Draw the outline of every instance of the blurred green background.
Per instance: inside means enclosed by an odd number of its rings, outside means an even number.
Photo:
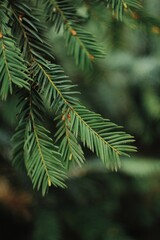
[[[102,42],[106,49],[107,54],[105,59],[96,62],[91,72],[82,72],[75,64],[73,59],[67,56],[62,35],[56,36],[52,27],[48,33],[58,61],[62,66],[81,92],[80,100],[90,109],[102,114],[106,118],[124,127],[125,131],[135,136],[138,152],[129,159],[122,159],[122,167],[117,173],[107,171],[96,158],[93,154],[85,150],[87,162],[82,169],[77,168],[71,169],[67,183],[68,188],[63,190],[52,187],[45,198],[33,190],[30,182],[24,173],[17,172],[11,165],[11,151],[10,140],[16,124],[16,104],[17,100],[15,96],[10,96],[6,102],[0,102],[0,232],[0,239],[8,240],[12,237],[17,240],[21,239],[26,240],[132,240],[160,240],[160,129],[160,0],[144,0],[144,5],[147,15],[140,18],[136,15],[129,19],[125,16],[123,22],[117,22],[106,9],[101,9],[94,14],[94,9],[79,8],[80,14],[84,17],[85,28],[96,35],[99,42]]]

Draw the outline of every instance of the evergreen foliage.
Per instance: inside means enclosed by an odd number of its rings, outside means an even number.
[[[68,54],[73,56],[77,65],[84,70],[90,69],[95,59],[104,57],[105,52],[92,34],[86,31],[83,23],[85,20],[78,15],[78,8],[84,4],[101,5],[109,6],[113,11],[117,18],[122,20],[123,11],[131,12],[141,8],[141,1],[118,0],[106,1],[78,1],[73,3],[65,0],[61,1],[49,0],[45,1],[39,0],[35,1],[5,0],[0,0],[0,93],[2,100],[6,100],[8,95],[17,93],[19,97],[19,102],[17,106],[18,118],[18,124],[12,139],[13,149],[13,162],[15,166],[25,167],[28,175],[31,179],[34,188],[41,189],[43,196],[47,191],[48,187],[52,185],[56,186],[65,187],[66,169],[68,170],[71,164],[75,163],[81,166],[85,161],[82,145],[88,148],[100,158],[106,167],[117,170],[120,165],[120,156],[136,151],[136,148],[131,144],[134,140],[132,136],[122,131],[120,127],[85,108],[80,102],[78,98],[79,93],[75,90],[75,86],[65,74],[62,67],[57,64],[55,56],[49,41],[46,36],[47,26],[53,25],[56,33],[62,32],[66,45]],[[43,117],[48,112],[48,108],[55,121],[57,122],[57,129],[55,136],[51,136]]]

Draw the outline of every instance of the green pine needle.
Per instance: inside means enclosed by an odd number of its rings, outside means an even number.
[[[15,85],[21,88],[23,87],[29,89],[29,78],[27,74],[27,70],[25,62],[23,59],[19,49],[15,46],[15,42],[11,36],[9,36],[3,35],[1,39],[0,40],[0,68],[1,78],[0,83],[1,81],[0,90],[0,94],[2,98],[2,99],[6,100],[7,97],[9,93],[12,94],[13,89],[13,85]]]

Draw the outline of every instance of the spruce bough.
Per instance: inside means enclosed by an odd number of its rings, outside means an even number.
[[[68,54],[73,56],[77,65],[83,70],[88,69],[92,66],[92,62],[105,56],[104,51],[92,34],[85,30],[81,20],[80,22],[77,10],[79,6],[85,4],[109,6],[116,15],[118,19],[122,19],[124,9],[141,8],[139,1],[124,1],[120,0],[104,1],[79,1],[75,2],[65,0],[59,1],[50,0],[24,1],[17,0],[13,1],[7,0],[0,0],[0,95],[2,100],[6,100],[9,94],[17,94],[19,101],[17,105],[18,116],[17,117],[18,123],[12,138],[12,161],[15,167],[21,168],[25,168],[32,182],[34,188],[41,191],[44,196],[48,189],[52,185],[60,187],[65,187],[65,182],[67,171],[72,164],[78,164],[80,167],[85,161],[83,147],[87,147],[99,157],[106,167],[117,170],[120,166],[120,156],[128,156],[128,153],[136,151],[136,149],[132,144],[134,138],[128,134],[122,131],[120,127],[100,115],[89,110],[79,102],[77,88],[65,74],[62,67],[57,64],[53,52],[46,35],[48,25],[53,25],[56,33],[63,32],[63,34]],[[57,124],[54,135],[47,129],[45,116],[48,108]]]

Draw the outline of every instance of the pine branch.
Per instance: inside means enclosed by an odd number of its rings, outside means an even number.
[[[0,29],[1,31],[6,33],[6,29],[9,27],[7,25],[8,21],[8,11],[7,7],[8,1],[6,0],[0,0]]]
[[[39,83],[41,89],[41,93],[45,99],[49,104],[51,109],[55,109],[55,112],[60,112],[66,108],[69,104],[74,104],[79,101],[71,95],[78,93],[70,90],[76,86],[70,84],[71,81],[64,75],[62,68],[53,64],[47,64],[47,65],[43,62],[35,61],[32,67],[32,71],[34,75],[35,81]],[[59,130],[57,136],[57,140],[61,139],[60,150],[59,150],[62,155],[63,161],[66,167],[69,168],[71,160],[79,165],[81,165],[84,161],[84,155],[80,145],[78,144],[77,140],[68,127],[66,121],[60,121],[63,119],[59,119]],[[60,115],[57,119],[63,117],[61,118],[65,118]],[[64,101],[63,103],[62,98]]]
[[[59,108],[62,109],[69,104],[74,104],[79,101],[74,97],[75,94],[79,94],[78,93],[77,91],[70,90],[75,88],[75,85],[71,84],[71,82],[68,78],[64,73],[63,69],[60,66],[44,61],[35,60],[32,65],[32,73],[34,77],[35,82],[39,83],[41,93],[49,104],[50,104],[51,108],[54,108],[57,113],[59,110]]]
[[[74,22],[78,22],[78,18],[75,7],[69,1],[65,0],[46,0],[48,1],[44,1],[46,14],[47,16],[47,20],[53,23],[55,29],[57,33],[61,30],[68,21]]]
[[[96,41],[93,35],[84,30],[78,23],[78,16],[76,15],[76,11],[71,4],[71,7],[68,2],[67,0],[62,1],[48,0],[46,4],[46,6],[47,10],[48,10],[47,14],[51,17],[48,19],[53,20],[54,25],[57,32],[59,32],[62,27],[63,26],[65,43],[67,48],[68,54],[73,56],[76,62],[76,63],[82,70],[91,68],[93,61],[98,58],[102,58],[105,56],[105,52],[103,48]],[[47,5],[50,6],[47,8]]]
[[[4,1],[2,5],[0,7],[0,12],[1,16],[0,17],[0,71],[1,75],[0,84],[0,93],[1,97],[5,100],[10,92],[12,95],[13,85],[15,85],[21,88],[23,87],[25,88],[29,88],[29,85],[28,80],[29,82],[28,71],[26,66],[26,62],[23,59],[19,49],[18,48],[14,40],[12,35],[10,34],[11,30],[9,24],[8,26],[9,16],[9,11],[7,8],[7,1]]]
[[[130,16],[134,19],[137,24],[137,25],[139,24],[143,24],[141,25],[146,26],[150,28],[152,29],[150,30],[154,33],[155,31],[155,33],[159,33],[160,31],[160,19],[152,16],[151,14],[145,12],[140,9],[136,11],[132,11],[130,12]]]
[[[48,187],[52,184],[57,187],[58,186],[63,188],[65,187],[64,180],[65,176],[66,178],[64,171],[61,161],[61,156],[58,152],[58,149],[53,145],[52,140],[48,135],[49,134],[50,134],[43,126],[39,125],[35,122],[33,116],[31,120],[28,124],[27,129],[26,139],[24,147],[25,163],[28,173],[31,179],[33,184],[33,188],[37,188],[38,191],[41,187],[42,189],[42,193],[44,196],[47,191]]]
[[[111,166],[116,169],[120,164],[119,157],[122,155],[127,155],[128,151],[135,152],[135,147],[128,144],[134,142],[133,137],[121,131],[119,131],[119,127],[107,120],[105,120],[99,115],[92,112],[88,110],[84,107],[79,104],[75,97],[71,97],[72,93],[74,94],[76,93],[68,90],[72,87],[70,83],[68,85],[68,80],[59,67],[54,65],[50,64],[50,68],[46,68],[39,63],[34,66],[35,77],[41,87],[41,91],[47,91],[46,98],[49,102],[50,107],[55,109],[56,112],[59,112],[63,115],[64,112],[69,112],[70,116],[70,124],[67,123],[67,127],[72,134],[77,138],[80,137],[80,138],[85,147],[86,146],[92,151],[96,153],[107,167]],[[63,131],[58,130],[59,134],[55,134],[58,139],[63,139],[64,135],[64,132],[66,136],[66,132],[63,127]],[[63,122],[63,117],[58,120]],[[62,155],[66,156],[64,151]],[[45,86],[48,86],[47,90]]]
[[[59,115],[56,119],[58,122],[57,127],[58,129],[55,136],[56,137],[56,142],[61,139],[59,151],[62,155],[63,160],[65,165],[68,170],[72,164],[70,163],[75,163],[79,166],[83,166],[82,165],[85,161],[85,159],[83,151],[74,134],[71,132],[70,127],[70,114],[69,112],[65,112],[63,115]]]
[[[108,168],[112,168],[116,170],[120,167],[120,161],[119,157],[123,155],[128,156],[127,152],[132,152],[137,151],[135,147],[130,144],[134,141],[133,137],[120,130],[121,128],[108,120],[102,118],[99,114],[95,114],[95,113],[88,110],[84,107],[80,105],[76,105],[72,109],[70,113],[71,117],[71,124],[70,129],[74,132],[75,136],[80,136],[83,145],[88,147],[92,151],[96,153],[96,154]]]
[[[21,88],[23,87],[25,88],[29,88],[29,82],[28,84],[29,78],[26,72],[28,72],[25,61],[22,58],[20,51],[15,45],[15,43],[12,37],[13,36],[7,36],[5,35],[1,32],[2,35],[0,41],[0,70],[1,74],[0,89],[0,94],[4,100],[6,99],[9,93],[12,94],[13,86],[13,84]]]
[[[21,95],[20,100],[20,110],[19,117],[20,119],[18,127],[12,139],[13,146],[13,162],[17,165],[21,165],[21,161],[24,159],[25,166],[28,174],[31,179],[33,184],[33,188],[42,189],[43,196],[47,191],[48,187],[52,185],[56,186],[65,187],[64,181],[65,177],[65,173],[61,161],[61,156],[58,152],[58,148],[53,145],[53,140],[49,137],[50,133],[42,124],[41,122],[44,109],[43,108],[43,103],[39,95],[33,87],[30,92],[26,92]]]
[[[54,58],[50,50],[51,49],[44,35],[45,31],[44,25],[39,20],[40,13],[37,4],[37,9],[32,9],[32,1],[28,1],[27,4],[19,0],[13,1],[4,1],[9,10],[8,18],[3,21],[0,15],[0,55],[2,79],[1,95],[5,99],[10,91],[12,94],[12,83],[29,90],[21,89],[18,109],[19,107],[19,123],[12,140],[13,144],[13,162],[18,166],[25,167],[31,179],[34,188],[41,189],[43,195],[47,192],[48,188],[52,183],[55,186],[65,187],[64,181],[65,177],[65,171],[61,160],[68,169],[71,163],[74,162],[81,166],[85,160],[83,151],[79,141],[100,157],[105,166],[110,167],[116,170],[120,165],[120,161],[119,157],[135,151],[135,147],[130,144],[135,140],[129,134],[123,133],[117,125],[88,110],[80,104],[77,95],[78,92],[74,90],[75,85],[73,85],[60,66],[53,64]],[[93,36],[82,28],[78,22],[76,12],[73,6],[70,6],[67,0],[47,0],[48,8],[44,10],[48,12],[50,21],[53,20],[57,32],[63,25],[64,29],[64,36],[68,49],[68,53],[74,56],[76,62],[82,69],[90,67],[94,59],[104,56],[103,50],[96,42]],[[59,149],[54,145],[49,132],[44,126],[42,117],[45,113],[44,102],[49,105],[50,110],[56,114],[55,120],[58,120],[57,128],[56,139],[60,146]],[[8,15],[8,9],[5,7],[0,9],[0,13],[5,9],[4,15]],[[17,42],[13,41],[13,34]],[[28,71],[26,67],[26,61],[28,66]],[[6,30],[6,34],[2,33]],[[11,27],[8,27],[8,22]]]
[[[117,19],[122,21],[123,19],[124,12],[129,12],[133,10],[141,9],[142,7],[142,1],[140,0],[96,0],[92,1],[88,0],[83,0],[88,4],[96,5],[98,4],[104,7],[108,8],[112,10],[112,13]]]
[[[38,14],[39,13],[39,9],[34,10],[34,9],[27,5],[23,3],[14,1],[16,2],[11,2],[11,6],[13,14],[11,23],[12,25],[12,32],[15,37],[17,40],[22,52],[24,56],[28,61],[32,61],[35,58],[39,58],[44,57],[50,59],[54,59],[52,52],[52,47],[49,45],[48,40],[45,34],[47,30],[47,29],[41,20],[41,23],[40,20],[36,17],[36,13]]]
[[[24,90],[18,91],[18,94],[19,100],[17,106],[18,110],[18,117],[17,115],[18,120],[18,124],[15,130],[15,132],[12,138],[12,142],[13,148],[12,147],[13,154],[12,161],[13,163],[18,169],[23,170],[25,169],[24,158],[24,148],[26,137],[25,138],[26,132],[26,128],[29,120],[30,114],[30,105],[31,107],[29,100],[30,95],[30,91],[27,91],[23,89]],[[36,117],[38,121],[43,121],[41,113],[42,112],[44,111],[43,104],[36,91],[34,91],[35,96],[34,99],[35,104],[34,105],[35,110],[37,105],[38,107],[38,108],[36,112],[34,110],[35,114],[35,118]]]
[[[73,56],[77,65],[79,65],[82,70],[91,68],[93,63],[95,59],[102,58],[105,56],[105,52],[101,45],[98,44],[93,36],[89,33],[83,29],[81,27],[71,23],[67,24],[65,26],[64,36],[68,53],[68,54]]]

